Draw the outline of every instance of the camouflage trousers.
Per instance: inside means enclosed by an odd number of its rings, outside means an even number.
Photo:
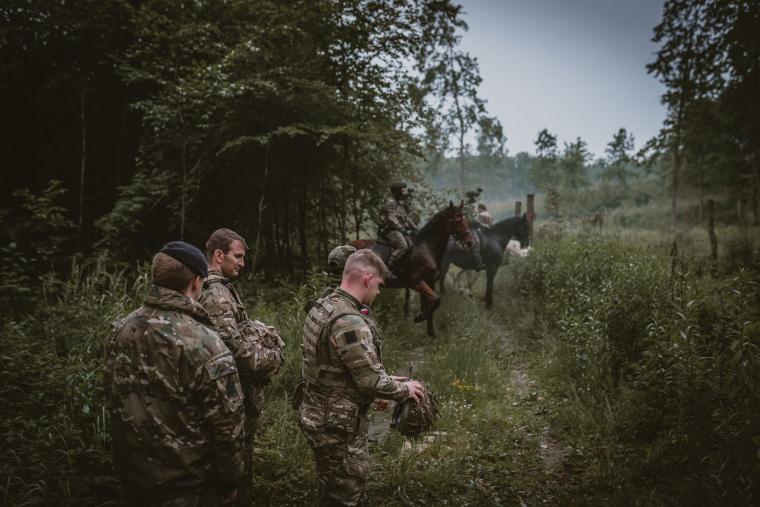
[[[255,437],[256,433],[263,421],[263,406],[264,400],[263,393],[264,385],[250,384],[246,383],[244,387],[245,427],[244,454],[243,458],[244,466],[244,472],[238,492],[236,504],[241,507],[247,507],[252,505],[252,490],[254,482],[254,468],[253,470]]]
[[[391,246],[392,249],[388,263],[389,270],[393,270],[395,267],[406,254],[410,247],[403,233],[397,230],[388,232],[385,236],[385,238]]]
[[[370,458],[368,450],[368,434],[369,422],[365,411],[348,399],[324,397],[307,390],[304,393],[304,400],[300,406],[301,428],[314,453],[316,465],[316,471],[323,490],[319,505],[330,506],[357,506],[363,497],[370,466]]]

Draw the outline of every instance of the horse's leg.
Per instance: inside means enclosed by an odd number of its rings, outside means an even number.
[[[414,318],[414,322],[418,323],[428,319],[428,318],[440,304],[440,298],[426,281],[418,281],[412,288],[420,294],[421,298],[421,304],[422,312]]]
[[[410,298],[410,290],[407,286],[405,289],[405,300],[403,310],[404,308],[404,318],[408,318],[409,314]]]
[[[435,332],[433,324],[433,312],[430,312],[430,313],[427,319],[427,335],[431,337],[435,337]]]
[[[449,267],[449,262],[444,258],[441,266],[440,275],[440,289],[441,295],[445,294],[445,281],[446,277]]]
[[[486,308],[491,308],[493,301],[493,284],[496,273],[498,269],[498,264],[496,265],[488,265],[486,272],[486,291],[485,300]]]

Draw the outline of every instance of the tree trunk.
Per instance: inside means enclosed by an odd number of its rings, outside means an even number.
[[[697,170],[698,174],[698,188],[699,200],[698,215],[698,219],[700,226],[703,222],[703,185],[702,162],[702,154],[700,149],[698,160],[698,165]]]
[[[292,275],[292,256],[293,254],[291,238],[291,227],[290,204],[288,189],[283,187],[284,195],[284,222],[283,233],[285,244],[285,267],[289,275]],[[285,178],[281,185],[286,185],[287,177]]]
[[[300,201],[298,204],[299,214],[298,227],[299,231],[299,244],[301,252],[301,264],[303,276],[305,277],[310,263],[308,249],[307,227],[308,227],[306,210],[308,205],[308,185],[305,177],[302,177],[302,189]]]
[[[680,155],[678,152],[679,148],[676,148],[673,158],[672,179],[672,188],[671,211],[671,227],[674,231],[677,226],[677,204],[679,184],[680,160]]]
[[[708,230],[711,248],[710,258],[713,262],[717,262],[717,239],[714,228],[714,204],[713,199],[709,199],[707,205],[708,203]]]
[[[77,251],[81,253],[83,248],[83,216],[84,190],[86,170],[86,139],[87,135],[86,124],[86,84],[80,92],[80,116],[81,138],[81,152],[80,175],[78,214]]]
[[[265,202],[266,186],[269,169],[269,154],[270,144],[265,145],[262,185],[261,183],[261,193],[258,204],[257,227],[256,235],[251,263],[251,277],[256,273],[256,264],[260,247],[262,229],[263,217],[266,206]]]
[[[532,246],[534,239],[534,194],[527,194],[527,218],[529,226],[529,241]]]

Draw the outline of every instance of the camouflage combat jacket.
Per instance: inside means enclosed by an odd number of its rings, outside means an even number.
[[[378,235],[382,236],[393,231],[404,231],[405,229],[414,228],[415,224],[410,220],[403,205],[392,195],[386,198],[380,210],[378,222]]]
[[[207,312],[195,301],[175,291],[153,285],[142,307],[114,324],[114,329],[106,344],[106,368],[104,377],[110,400],[114,464],[117,475],[127,488],[196,488],[204,485],[231,486],[242,476],[244,419],[242,391],[232,354],[212,328]]]
[[[251,383],[261,386],[277,373],[283,362],[282,350],[284,343],[274,328],[259,321],[253,321],[249,319],[241,299],[231,282],[218,271],[212,269],[205,280],[200,302],[207,311],[219,335],[232,352],[238,367],[244,388],[248,391]],[[263,390],[258,388],[249,394],[254,397],[252,401],[257,410],[261,413],[263,402]]]
[[[463,214],[471,224],[477,222],[478,216],[477,203],[473,202],[465,201],[463,205]]]
[[[314,391],[332,398],[342,398],[353,401],[360,409],[366,409],[375,398],[380,398],[401,401],[408,397],[408,389],[404,384],[393,379],[386,372],[382,364],[381,347],[381,337],[375,321],[370,317],[366,308],[344,290],[338,288],[328,296],[317,301],[307,317],[304,327],[303,340],[303,363],[302,372],[307,391]]]

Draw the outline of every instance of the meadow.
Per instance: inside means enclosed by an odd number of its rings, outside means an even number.
[[[446,505],[641,504],[748,504],[758,502],[760,431],[760,278],[757,231],[738,227],[720,228],[721,254],[717,264],[708,259],[704,230],[695,229],[677,234],[647,230],[607,230],[603,235],[557,230],[549,224],[537,229],[534,252],[527,258],[511,259],[498,275],[494,309],[483,309],[481,279],[472,292],[453,286],[436,315],[437,338],[428,338],[422,328],[401,317],[402,292],[384,290],[373,310],[383,330],[384,361],[391,372],[409,372],[432,385],[442,413],[435,432],[418,441],[407,441],[388,428],[388,413],[372,412],[374,469],[367,493],[371,505],[419,505],[432,502]],[[111,321],[136,307],[149,282],[145,267],[115,272],[103,257],[72,267],[69,279],[47,278],[42,290],[19,312],[4,315],[0,336],[3,365],[0,381],[0,427],[6,447],[0,469],[3,505],[114,505],[119,490],[111,474],[109,424],[102,385],[103,345]],[[242,294],[254,317],[277,326],[287,343],[287,362],[267,391],[267,423],[256,439],[256,491],[260,505],[300,505],[314,501],[318,493],[311,454],[300,433],[288,396],[300,377],[300,334],[303,302],[320,291],[324,278],[315,272],[304,285],[264,279],[241,279]]]

